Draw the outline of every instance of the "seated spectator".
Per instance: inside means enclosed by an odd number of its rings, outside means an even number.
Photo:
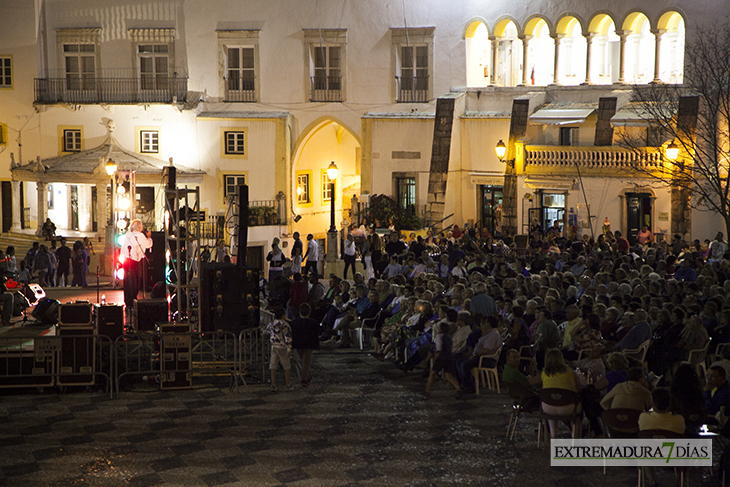
[[[494,354],[502,343],[500,334],[496,327],[497,323],[497,317],[490,316],[485,319],[482,319],[481,326],[482,335],[471,353],[466,353],[462,359],[457,362],[457,367],[458,377],[463,389],[468,390],[473,390],[475,385],[475,368],[479,365],[481,356]],[[481,363],[488,367],[494,367],[497,361],[493,359],[487,359]]]
[[[546,353],[545,360],[545,366],[542,373],[542,386],[546,389],[566,389],[578,393],[581,389],[579,378],[576,373],[565,364],[563,356],[560,350],[553,348]],[[568,414],[574,411],[576,407],[581,407],[575,405],[561,406],[557,407],[542,403],[542,410],[547,414]],[[557,432],[557,426],[554,420],[548,420],[551,438],[556,438]]]
[[[670,389],[670,412],[677,414],[681,414],[685,419],[685,425],[688,429],[690,425],[688,419],[692,416],[702,418],[706,417],[704,396],[701,384],[696,372],[694,366],[687,364],[681,364],[674,373]]]
[[[516,349],[511,349],[507,351],[505,364],[502,373],[502,381],[505,383],[510,383],[519,385],[529,389],[531,393],[523,399],[522,407],[526,412],[538,411],[540,407],[539,397],[535,392],[536,386],[541,383],[541,379],[540,375],[528,377],[523,374],[519,369],[520,355]]]
[[[644,379],[644,373],[642,369],[638,367],[633,367],[627,373],[627,380],[615,386],[601,401],[601,405],[605,410],[612,409],[632,409],[642,411],[648,410],[652,404],[651,394]]]
[[[634,315],[630,323],[627,323],[628,331],[621,340],[618,345],[618,350],[635,350],[652,337],[652,333],[651,328],[647,321],[648,315],[644,310],[640,309]],[[622,319],[622,326],[624,322]]]
[[[606,389],[607,394],[618,384],[627,381],[627,371],[629,367],[628,359],[623,354],[616,352],[609,354],[607,359],[607,363],[610,370],[603,379],[597,380],[594,385],[597,390],[601,390]]]
[[[379,295],[377,291],[373,290],[368,292],[367,299],[362,307],[362,311],[359,311],[360,305],[356,309],[350,311],[339,323],[336,328],[341,332],[341,339],[338,343],[338,348],[349,348],[351,345],[350,330],[361,326],[362,320],[367,320],[375,318],[381,309],[379,302]],[[379,331],[379,323],[372,324]],[[379,351],[379,345],[374,344],[377,353]],[[377,331],[372,338],[375,343]]]
[[[724,368],[726,372],[725,378],[730,377],[730,346],[725,346],[721,351],[721,359],[716,361],[711,364],[711,368],[715,366],[719,366]]]
[[[643,412],[639,418],[639,427],[640,431],[653,430],[664,430],[673,432],[682,435],[685,431],[685,422],[684,417],[679,414],[673,414],[669,411],[670,401],[670,392],[665,388],[657,388],[652,391],[653,410],[650,412]],[[652,486],[657,486],[654,477],[654,467],[647,467],[646,472],[649,481],[647,485]]]
[[[730,404],[730,385],[726,379],[725,368],[718,366],[712,366],[708,372],[707,379],[707,385],[703,394],[705,401],[706,414],[713,416],[722,410],[726,410],[730,413],[730,408],[726,407]]]

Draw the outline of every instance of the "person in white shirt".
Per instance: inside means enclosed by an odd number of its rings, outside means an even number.
[[[150,236],[150,232],[143,233],[143,225],[140,219],[136,219],[131,222],[129,231],[124,236],[121,247],[120,256],[124,258],[123,264],[124,266],[124,296],[125,304],[129,310],[133,306],[139,290],[142,284],[142,278],[143,274],[142,265],[146,250],[152,248],[153,242]]]
[[[314,240],[312,234],[307,234],[307,249],[304,258],[306,261],[303,274],[307,275],[311,272],[318,273],[317,267],[318,263],[319,253],[318,243]]]
[[[343,259],[345,263],[344,271],[343,275],[343,279],[347,280],[348,269],[351,267],[352,268],[353,278],[356,271],[356,249],[353,235],[351,233],[347,235],[344,244],[343,255]]]

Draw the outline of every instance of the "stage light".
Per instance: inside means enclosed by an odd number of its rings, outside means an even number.
[[[116,270],[116,278],[119,280],[124,280],[125,272],[123,268],[120,268]]]

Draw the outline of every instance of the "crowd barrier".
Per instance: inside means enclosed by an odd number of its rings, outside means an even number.
[[[62,331],[60,335],[0,337],[0,388],[38,388],[97,385],[102,380],[110,397],[118,396],[123,380],[133,377],[135,381],[145,377],[158,383],[161,389],[179,389],[191,387],[194,377],[228,376],[231,389],[239,393],[239,384],[246,386],[245,378],[261,366],[263,380],[270,353],[269,341],[259,327],[244,330],[237,336],[231,332],[136,333],[123,335],[112,341],[108,336],[77,330]],[[262,324],[268,319],[267,313],[262,312]]]

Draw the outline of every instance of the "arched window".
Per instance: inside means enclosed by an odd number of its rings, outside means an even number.
[[[509,20],[504,20],[497,24],[495,31],[495,37],[498,41],[498,45],[496,54],[495,83],[500,86],[516,86],[522,82],[522,43],[518,38],[518,29],[514,22]]]
[[[470,24],[466,31],[465,39],[466,41],[466,65],[467,87],[485,87],[490,84],[492,67],[491,43],[488,37],[488,31],[486,26],[483,22],[475,21]]]
[[[585,38],[582,34],[581,23],[574,17],[564,17],[558,22],[556,30],[558,36],[565,36],[560,39],[559,65],[558,70],[559,76],[558,83],[565,85],[577,85],[583,83],[586,77],[586,50],[587,46]]]
[[[659,78],[662,82],[679,84],[683,83],[684,65],[685,31],[685,25],[684,20],[681,15],[676,12],[666,12],[659,20],[658,27],[660,33]]]
[[[623,27],[624,32],[628,34],[626,41],[624,66],[625,74],[625,81],[632,84],[647,84],[652,81],[654,74],[655,40],[654,36],[650,31],[650,24],[648,18],[642,13],[635,12],[629,15],[624,22]]]
[[[527,69],[529,74],[528,78],[533,85],[545,86],[554,82],[554,61],[555,45],[553,40],[550,35],[550,29],[544,19],[536,18],[528,22],[525,29],[525,36],[532,36],[529,40]]]
[[[592,19],[589,26],[589,34],[592,38],[591,47],[591,64],[589,67],[590,72],[588,77],[592,83],[599,84],[613,84],[618,80],[620,71],[620,40],[615,31],[615,25],[610,16],[603,14],[599,14]]]

